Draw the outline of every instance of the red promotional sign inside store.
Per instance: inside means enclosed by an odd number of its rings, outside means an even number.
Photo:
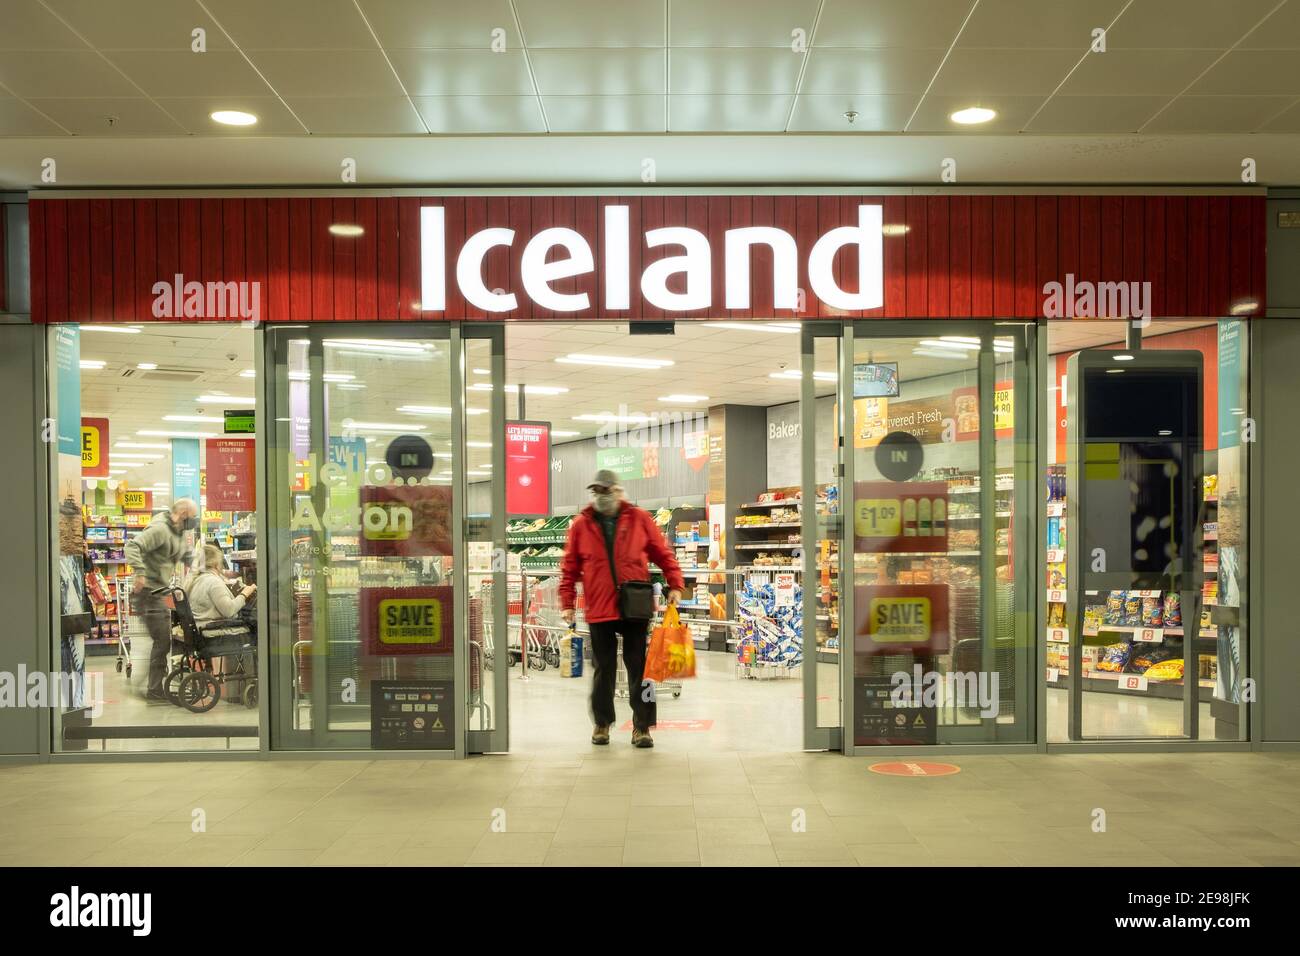
[[[854,652],[858,654],[896,653],[903,651],[927,650],[932,653],[946,653],[950,645],[949,584],[913,584],[909,585],[859,585],[855,590],[855,607]]]
[[[947,482],[882,482],[856,482],[854,529],[855,550],[861,553],[943,553],[948,552],[951,530]]]
[[[431,485],[397,486],[364,485],[361,489],[361,530],[360,553],[365,556],[435,556],[452,554],[451,523],[452,496],[450,487]]]
[[[247,512],[256,510],[255,438],[214,438],[207,440],[205,476],[212,476],[206,487],[206,510],[213,512]]]
[[[83,418],[81,420],[81,473],[83,477],[108,477],[110,464],[109,452],[110,430],[109,420],[105,418]]]
[[[1042,318],[1050,282],[1150,282],[1149,317],[1263,316],[1265,307],[1265,198],[1260,195],[860,195],[431,196],[243,197],[33,198],[29,203],[33,321],[42,322],[201,321],[211,314],[156,314],[161,286],[175,299],[175,283],[257,283],[260,322],[364,321],[498,318],[580,320],[698,318],[830,318]],[[882,306],[858,311],[839,309],[818,297],[808,276],[813,245],[834,229],[855,227],[863,204],[879,204],[885,229],[881,245]],[[664,229],[694,230],[706,244],[708,306],[671,313],[644,298],[639,281],[649,267],[686,251],[673,242],[650,246],[648,233]],[[589,297],[587,309],[559,314],[535,302],[521,283],[527,241],[548,229],[573,230],[591,251],[592,266],[552,281],[554,292]],[[795,240],[796,288],[806,290],[803,309],[778,308],[773,280],[774,246],[755,241],[748,256],[748,303],[726,304],[727,232],[748,227],[776,228]],[[466,298],[457,278],[458,257],[469,238],[490,229],[514,231],[510,244],[487,245],[478,262],[482,287],[516,295],[515,308],[491,313]],[[446,301],[442,310],[422,310],[422,208],[442,209]],[[845,245],[829,266],[841,291],[859,291],[859,258]],[[626,207],[628,249],[618,248],[606,226],[609,207]],[[622,287],[626,263],[627,305],[609,307],[611,284]],[[363,231],[358,237],[334,237],[330,225],[355,222]],[[557,246],[557,269],[575,261]],[[669,280],[682,293],[683,273]]]
[[[506,513],[512,517],[549,517],[551,512],[550,481],[550,422],[511,421],[506,423]]]

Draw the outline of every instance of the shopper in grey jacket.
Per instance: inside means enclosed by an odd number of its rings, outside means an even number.
[[[169,512],[156,515],[142,533],[128,540],[124,550],[126,559],[134,571],[134,590],[132,601],[137,614],[143,618],[151,640],[147,700],[166,702],[163,688],[171,639],[170,610],[161,596],[151,594],[151,590],[167,585],[178,572],[178,563],[187,564],[192,556],[186,545],[184,533],[198,528],[198,506],[191,498],[180,498],[173,503]]]
[[[224,556],[220,548],[207,544],[204,548],[204,570],[192,581],[186,591],[191,609],[197,623],[203,625],[236,618],[247,602],[256,593],[256,585],[245,585],[238,595],[232,595],[223,573],[225,565]]]

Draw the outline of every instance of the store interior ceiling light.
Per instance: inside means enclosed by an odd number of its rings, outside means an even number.
[[[775,379],[792,380],[798,381],[802,379],[802,372],[797,369],[788,369],[773,373],[768,376]],[[814,380],[821,381],[837,381],[837,373],[826,371],[814,371]]]
[[[551,437],[578,437],[582,432],[563,430],[555,430],[551,432]]]
[[[487,369],[477,368],[472,369],[473,374],[478,375],[491,375],[490,370]]]
[[[112,325],[84,324],[80,326],[81,331],[116,333],[117,334],[140,334],[141,328],[124,325]]]
[[[348,349],[354,351],[373,352],[383,354],[426,354],[430,351],[429,347],[418,343],[398,342],[390,342],[383,340],[357,339],[328,339],[323,343],[326,348]]]
[[[160,456],[156,453],[142,452],[121,452],[113,451],[112,458],[116,460],[137,460],[141,463],[146,463],[158,460]]]
[[[1108,374],[1120,374],[1124,373],[1125,369],[1117,369],[1114,368],[1106,370]]]
[[[491,448],[492,444],[488,442],[467,441],[465,446],[472,448]]]
[[[171,446],[167,443],[148,443],[124,441],[114,443],[114,448],[119,449],[123,448],[146,449],[158,449],[169,450]]]
[[[1133,361],[1135,357],[1131,354],[1117,354],[1113,356],[1113,361]]]
[[[427,430],[427,425],[420,423],[392,423],[378,422],[344,421],[344,427],[352,430],[393,433],[417,432]]]
[[[246,397],[232,396],[221,394],[198,395],[194,401],[201,402],[219,404],[240,404],[251,405],[255,403],[255,399],[251,397]]]
[[[163,420],[169,422],[200,423],[223,423],[224,417],[209,416],[201,415],[186,415],[171,414],[163,416]]]
[[[619,415],[611,413],[605,413],[593,414],[588,413],[574,416],[572,420],[606,423],[633,424],[641,424],[648,423],[654,420],[653,416],[635,414],[627,415]]]
[[[976,125],[986,123],[994,119],[997,114],[994,110],[983,107],[968,107],[954,112],[949,116],[952,121],[961,125]]]
[[[933,358],[949,359],[964,361],[970,359],[970,353],[943,349],[923,348],[913,348],[912,353],[915,355]]]
[[[594,365],[643,370],[659,370],[673,365],[674,361],[663,359],[654,359],[620,356],[607,356],[578,353],[571,353],[566,356],[556,358],[555,362],[567,364]]]
[[[525,394],[534,395],[552,396],[566,394],[571,390],[566,387],[537,385],[525,385]],[[474,383],[469,389],[476,391],[491,391],[494,387],[488,383]],[[518,392],[518,384],[508,384],[503,387],[505,391],[514,394]]]
[[[342,382],[337,384],[338,388],[346,390],[359,390],[367,388],[365,384],[350,382]]]
[[[137,369],[148,371],[156,370],[159,366],[155,363],[151,363],[145,362],[137,364]]]
[[[216,433],[212,432],[201,432],[195,431],[173,430],[140,429],[136,434],[140,436],[151,437],[194,438],[210,438],[217,437]]]
[[[255,125],[258,121],[257,115],[239,110],[217,110],[210,113],[210,118],[216,123],[229,126],[244,127]]]
[[[254,369],[247,369],[239,372],[239,377],[244,378],[256,378],[256,373]]]
[[[676,403],[695,404],[709,401],[709,396],[705,395],[673,394],[659,397],[658,401],[669,403]]]
[[[778,333],[783,334],[792,334],[800,332],[800,325],[787,323],[741,322],[712,322],[708,324],[712,328],[723,328],[754,332]]]
[[[414,405],[405,405],[395,408],[398,412],[407,414],[449,416],[452,411],[450,407]],[[471,415],[486,414],[488,410],[471,407],[465,407],[466,414]]]
[[[100,370],[104,369],[107,363],[103,360],[80,359],[79,366],[82,370]]]
[[[335,223],[330,225],[327,229],[331,234],[340,237],[358,237],[364,234],[364,227],[354,224]]]

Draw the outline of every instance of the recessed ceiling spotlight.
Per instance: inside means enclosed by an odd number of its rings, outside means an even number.
[[[949,117],[953,122],[964,125],[974,125],[986,123],[995,118],[997,114],[994,110],[982,107],[970,107],[953,112]]]
[[[158,367],[156,363],[142,362],[143,363],[138,363],[137,368],[141,370],[156,370]]]
[[[328,231],[335,236],[344,237],[356,237],[364,234],[364,229],[361,225],[336,223],[328,226]]]
[[[851,126],[855,121],[859,114],[856,110],[846,110],[843,115]]]
[[[224,125],[235,126],[250,126],[257,123],[258,119],[254,114],[237,110],[216,110],[209,115],[214,122]]]

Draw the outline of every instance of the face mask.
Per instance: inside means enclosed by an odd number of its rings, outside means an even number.
[[[593,496],[593,504],[596,511],[607,516],[614,513],[618,507],[619,500],[616,494],[611,492],[603,494],[597,494]]]
[[[199,522],[197,517],[188,517],[181,522],[181,530],[184,531],[194,530],[198,528]]]

